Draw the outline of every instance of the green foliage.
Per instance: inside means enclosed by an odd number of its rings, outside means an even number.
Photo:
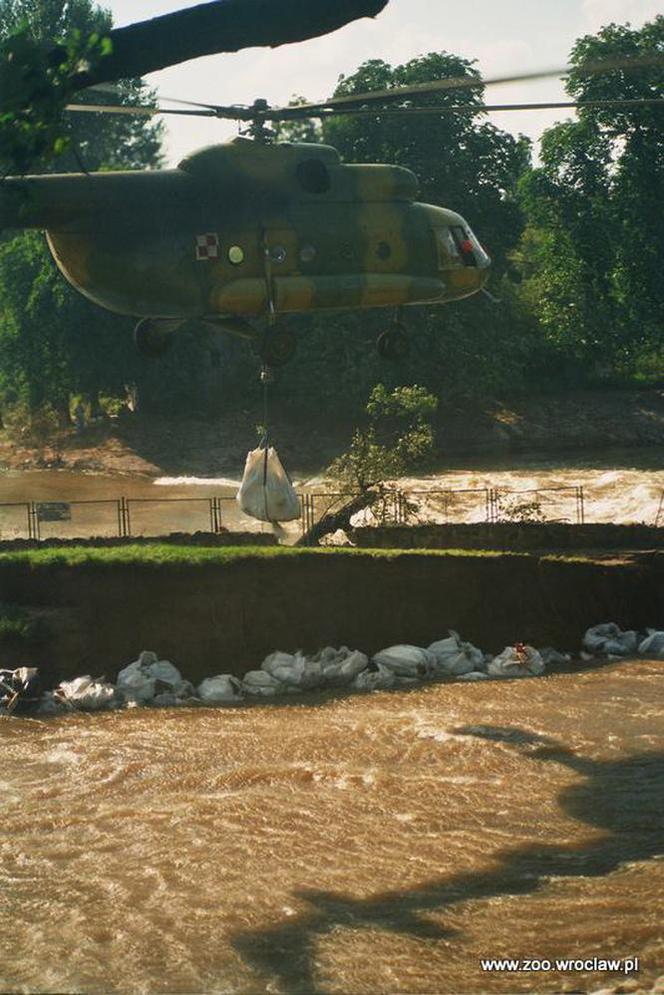
[[[353,435],[349,449],[333,461],[329,469],[330,475],[355,492],[363,492],[401,476],[421,465],[433,453],[434,435],[430,420],[437,408],[437,399],[420,386],[398,387],[389,392],[383,384],[378,384],[371,393],[366,409],[371,423],[363,430],[357,429]]]
[[[6,603],[0,603],[0,640],[15,643],[33,642],[43,636],[43,627],[27,610],[20,606]]]
[[[518,195],[528,223],[515,259],[522,278],[519,295],[526,309],[537,314],[544,338],[553,353],[586,374],[638,371],[647,356],[661,356],[664,348],[664,299],[661,292],[664,257],[664,133],[661,108],[641,107],[590,107],[580,110],[578,121],[567,121],[548,130],[542,138],[541,167],[523,176]],[[611,24],[594,36],[584,36],[573,47],[567,90],[578,100],[630,99],[660,97],[664,83],[661,55],[664,50],[664,17],[660,16],[640,29]],[[586,74],[585,66],[601,61],[616,67],[600,74]],[[622,68],[626,59],[644,59],[643,67],[627,72]],[[658,54],[660,63],[647,60]]]
[[[32,571],[56,569],[63,567],[94,570],[105,567],[121,570],[127,567],[153,569],[190,567],[227,566],[232,567],[241,562],[267,562],[286,558],[339,557],[353,557],[390,560],[406,557],[480,557],[485,558],[506,557],[522,557],[529,554],[510,554],[481,550],[412,550],[302,548],[281,546],[247,547],[194,547],[154,543],[150,545],[127,545],[111,547],[79,546],[37,549],[0,553],[0,576],[3,568],[27,567]]]
[[[132,343],[132,322],[96,307],[71,288],[58,271],[41,234],[30,232],[0,239],[0,398],[4,419],[18,438],[38,441],[68,421],[71,395],[78,394],[95,400],[99,392],[114,398],[124,394],[124,384],[140,378],[140,366]],[[162,127],[140,119],[87,114],[74,116],[65,127],[53,119],[53,130],[67,140],[43,149],[41,167],[61,171],[79,171],[81,159],[89,170],[159,166]],[[61,38],[74,39],[71,57],[103,49],[103,39],[112,26],[110,14],[86,0],[0,0],[0,33],[11,50],[19,38],[25,57],[23,64],[28,67],[33,55],[43,59],[46,48]],[[139,80],[120,81],[117,94],[78,95],[76,101],[143,103],[151,94]],[[30,99],[24,106],[27,133],[36,141],[44,133],[36,126]],[[44,100],[61,101],[62,93],[42,79]],[[27,87],[31,77],[26,69]],[[2,107],[6,106],[3,88]]]
[[[82,70],[92,66],[111,52],[111,41],[103,32],[110,24],[109,16],[99,12],[105,24],[99,31],[72,25],[73,20],[94,21],[94,14],[89,2],[69,4],[55,0],[41,0],[28,4],[23,0],[4,0],[0,5],[0,98],[0,169],[2,173],[24,173],[63,155],[71,146],[71,135],[63,117],[65,107],[77,91],[75,76]],[[60,49],[53,47],[59,40]]]

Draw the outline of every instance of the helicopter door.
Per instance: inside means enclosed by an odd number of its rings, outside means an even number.
[[[269,227],[263,230],[262,239],[265,278],[267,286],[268,308],[274,312],[280,311],[280,299],[283,295],[280,291],[280,287],[286,279],[297,275],[299,271],[299,244],[297,234],[293,228],[273,228]]]

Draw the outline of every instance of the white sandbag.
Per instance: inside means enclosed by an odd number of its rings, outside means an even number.
[[[639,644],[638,649],[639,653],[655,659],[664,659],[664,631],[649,629],[647,637]]]
[[[432,643],[428,648],[429,653],[433,656],[435,664],[435,675],[440,676],[457,676],[475,671],[483,670],[485,666],[484,653],[471,643],[463,642],[457,632],[450,630],[449,638]]]
[[[482,671],[471,671],[458,675],[457,680],[467,682],[475,682],[485,680],[489,680],[490,676],[486,673]]]
[[[237,497],[237,502],[244,513],[257,520],[269,522],[283,522],[298,519],[301,515],[300,501],[280,461],[275,449],[271,447],[266,450],[261,448],[248,452],[243,478]]]
[[[323,686],[324,682],[321,663],[315,659],[310,660],[299,652],[293,655],[280,652],[276,652],[267,657],[262,663],[261,668],[290,690],[308,690]]]
[[[179,671],[170,661],[159,660],[156,653],[145,650],[140,653],[138,658],[120,671],[117,678],[117,687],[124,697],[145,703],[162,694],[174,694],[181,699],[185,691],[188,695],[193,688],[189,683],[184,681]]]
[[[343,529],[340,528],[335,531],[322,536],[319,540],[319,546],[344,547],[348,547],[356,545],[351,540],[348,535]]]
[[[203,702],[212,704],[213,703],[236,704],[241,702],[243,696],[242,683],[236,676],[225,674],[204,679],[198,687],[198,695]]]
[[[284,693],[286,689],[284,684],[264,670],[255,670],[245,674],[242,681],[242,688],[245,693],[256,696],[271,696]]]
[[[112,707],[116,702],[115,688],[107,682],[93,680],[88,674],[68,682],[61,682],[54,694],[56,698],[60,698],[66,703],[75,709],[92,711]]]
[[[634,630],[622,631],[616,623],[605,623],[589,628],[583,637],[583,647],[595,656],[609,656],[623,657],[637,652],[638,645],[638,635]]]
[[[551,647],[545,647],[539,650],[540,655],[546,667],[551,665],[558,666],[567,664],[571,662],[571,655],[566,653],[562,653]]]
[[[408,644],[390,646],[374,655],[373,662],[378,665],[382,665],[393,672],[395,676],[424,679],[435,672],[436,662],[435,658],[428,650]]]
[[[396,680],[394,672],[381,664],[377,664],[375,669],[366,669],[356,676],[352,683],[351,687],[357,690],[378,690],[389,689],[395,686]]]
[[[164,684],[169,685],[174,688],[180,685],[183,680],[179,670],[169,661],[163,660],[151,664],[148,668],[148,674],[156,680]]]
[[[519,643],[514,646],[507,647],[488,664],[487,672],[490,676],[501,677],[521,677],[536,676],[542,674],[546,668],[538,651],[533,647]]]
[[[47,691],[42,694],[38,709],[38,714],[48,716],[58,715],[64,712],[71,710],[73,706],[65,700],[56,696],[53,691]]]
[[[323,664],[323,676],[325,684],[329,686],[344,686],[349,684],[368,667],[368,658],[365,654],[358,651],[349,651],[347,655],[338,660]]]

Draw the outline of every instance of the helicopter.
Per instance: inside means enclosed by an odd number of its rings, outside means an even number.
[[[174,170],[55,174],[5,178],[0,185],[0,228],[43,229],[56,264],[66,279],[82,294],[108,311],[136,317],[135,341],[141,355],[153,358],[165,354],[178,330],[194,319],[209,335],[220,331],[253,340],[266,367],[287,363],[295,351],[296,338],[278,319],[292,313],[372,308],[393,308],[394,320],[378,339],[378,350],[385,359],[400,359],[407,353],[408,343],[401,317],[404,306],[446,304],[483,291],[492,267],[489,256],[463,217],[451,209],[417,202],[417,177],[406,168],[383,164],[345,164],[331,145],[275,142],[266,122],[346,114],[445,113],[468,111],[469,106],[391,106],[417,95],[500,82],[470,76],[274,109],[261,99],[249,107],[190,103],[187,110],[102,104],[68,105],[71,112],[152,114],[175,113],[233,119],[249,123],[248,136],[200,150],[184,158]],[[470,109],[484,111],[529,105],[481,105]],[[530,80],[552,72],[509,77]],[[577,101],[554,106],[582,106]]]

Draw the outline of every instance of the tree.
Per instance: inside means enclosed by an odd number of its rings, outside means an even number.
[[[519,255],[525,262],[522,295],[528,307],[537,308],[546,338],[560,354],[569,356],[578,367],[632,371],[643,355],[664,353],[664,303],[661,292],[664,257],[664,134],[661,108],[645,106],[624,107],[591,107],[580,109],[577,121],[567,121],[548,130],[542,138],[541,167],[528,174],[521,183],[520,198],[529,223]],[[636,99],[660,96],[664,85],[664,16],[639,29],[612,24],[593,36],[581,37],[572,50],[568,92],[576,100]],[[601,74],[587,74],[584,68],[599,61],[617,66]],[[626,59],[641,59],[644,65],[627,73],[621,69]]]
[[[328,473],[353,491],[365,495],[368,491],[418,468],[433,453],[434,439],[431,419],[437,409],[437,398],[417,385],[397,387],[389,392],[383,384],[377,384],[372,391],[366,406],[369,423],[368,428],[355,430],[349,449],[332,462]]]
[[[63,122],[63,111],[76,92],[97,83],[135,77],[197,57],[259,45],[276,46],[325,34],[357,18],[376,15],[388,0],[278,0],[218,0],[118,29],[68,30],[70,20],[78,20],[92,9],[89,0],[73,0],[72,5],[59,0],[40,0],[34,5],[25,0],[10,0],[7,16],[0,22],[0,29],[5,38],[0,47],[0,167],[2,171],[27,172],[37,160],[47,160],[64,150],[68,137]],[[35,37],[34,26],[37,21],[42,27]]]
[[[124,382],[134,377],[137,366],[131,336],[131,321],[100,310],[73,290],[58,272],[42,236],[34,232],[0,239],[0,396],[5,403],[25,405],[32,413],[47,404],[66,414],[71,394],[121,393]],[[160,165],[161,125],[129,117],[99,119],[97,115],[82,115],[72,124],[73,146],[51,162],[50,168],[62,171],[79,170],[77,158],[82,158],[88,168],[132,168]],[[32,44],[37,45],[60,34],[78,32],[81,36],[107,32],[111,26],[110,15],[87,0],[4,0],[0,0],[0,27],[7,31],[22,22]],[[124,99],[145,101],[150,91],[138,80],[128,80],[119,86]]]

